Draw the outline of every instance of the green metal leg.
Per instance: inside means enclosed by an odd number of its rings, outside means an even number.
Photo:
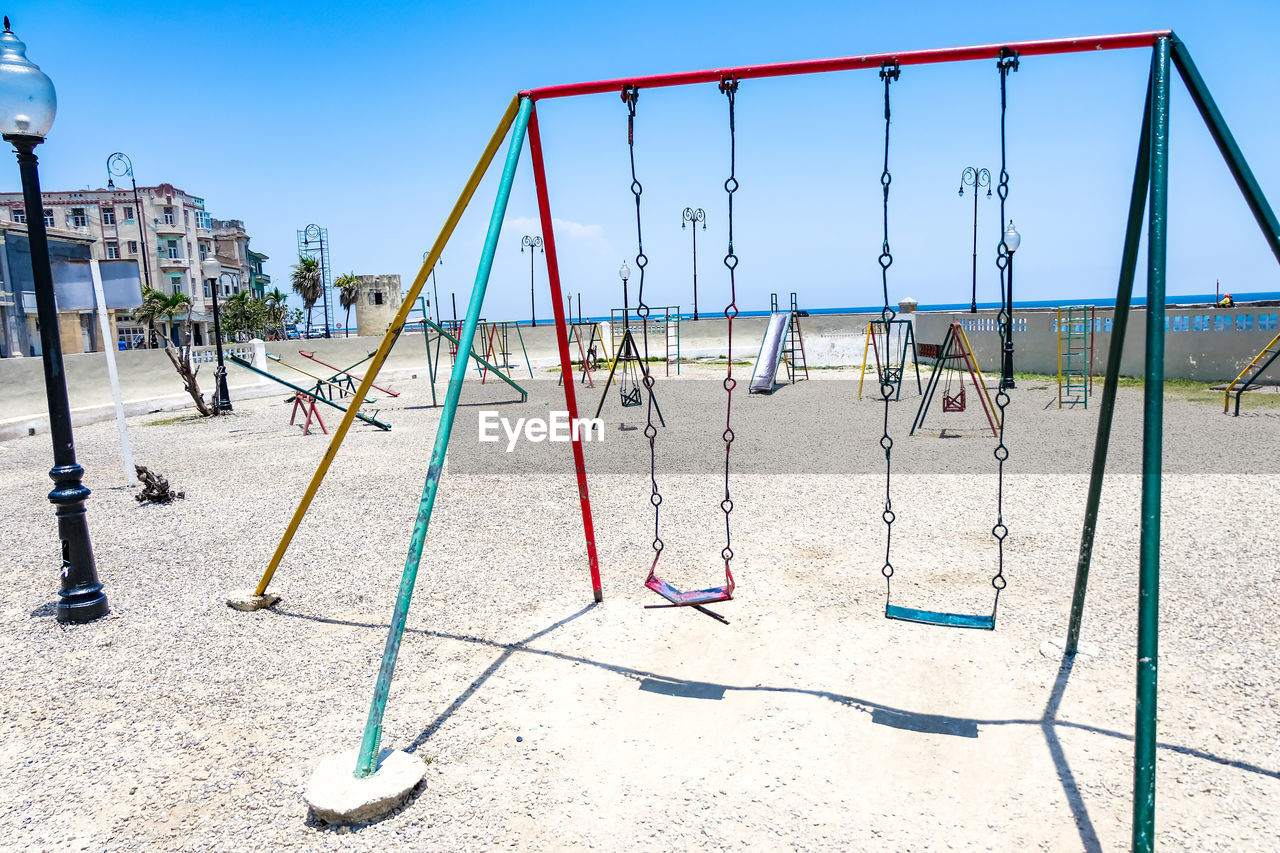
[[[437,405],[435,386],[436,363],[432,356],[431,345],[429,334],[429,329],[425,322],[427,317],[425,297],[419,297],[420,306],[423,313],[424,321],[423,332],[424,330],[424,340],[427,356],[427,360],[433,408]],[[437,358],[439,349],[438,338],[437,341]]]
[[[413,530],[397,600],[355,771],[356,777],[365,777],[374,773],[381,739],[382,721],[419,567],[425,539],[468,364],[467,353],[460,348],[459,357],[455,360],[428,471]],[[498,241],[533,104],[529,98],[522,98],[513,127],[510,145],[460,340],[471,341],[474,337],[497,246]]]
[[[1170,120],[1170,39],[1161,37],[1156,43],[1153,62],[1151,112],[1151,177],[1148,229],[1148,284],[1146,330],[1138,621],[1133,851],[1150,853],[1154,846],[1157,696],[1158,624],[1164,359],[1168,164]]]
[[[1151,82],[1149,78],[1131,196],[1101,406],[1097,428],[1090,481],[1078,559],[1075,587],[1065,651],[1067,655],[1076,655],[1081,627],[1101,493],[1108,453],[1121,360],[1129,315],[1150,174],[1150,128]]]
[[[1172,58],[1198,110],[1245,199],[1274,255],[1280,261],[1280,222],[1265,197],[1235,140],[1183,43],[1175,38],[1171,45]]]
[[[526,362],[526,366],[530,374],[530,378],[534,378],[534,374],[531,367],[531,363],[528,356],[523,337],[518,324],[516,324],[515,327],[522,350],[522,354],[524,355]]]

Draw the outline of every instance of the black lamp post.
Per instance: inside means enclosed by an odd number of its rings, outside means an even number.
[[[541,236],[535,236],[525,235],[522,239],[521,253],[524,252],[525,247],[530,247],[530,270],[531,292],[531,327],[536,327],[536,310],[534,280],[534,249],[540,249],[543,245],[543,240]]]
[[[215,372],[215,384],[214,407],[216,413],[233,411],[227,386],[220,328],[218,293],[223,275],[235,278],[232,273],[223,273],[220,262],[211,257],[202,262],[201,267],[203,277],[210,282],[211,286],[217,365]]]
[[[962,177],[958,195],[963,198],[965,185],[973,187],[974,206],[973,223],[973,252],[971,313],[977,313],[976,296],[977,258],[978,208],[979,188],[987,187],[987,199],[992,197],[990,172],[986,168],[968,167],[962,173]]]
[[[436,322],[440,323],[440,309],[436,277],[436,268],[444,263],[441,257],[437,262],[436,267],[432,267],[431,274],[434,302],[436,313]],[[423,253],[423,261],[425,262],[429,255],[429,250]]]
[[[62,557],[60,598],[56,611],[57,621],[79,623],[95,620],[108,612],[108,600],[98,579],[87,523],[85,502],[91,491],[82,484],[83,470],[76,460],[72,427],[61,349],[59,327],[38,173],[38,161],[33,149],[46,137],[56,114],[56,95],[51,80],[25,57],[25,45],[12,33],[7,16],[0,39],[0,133],[17,151],[28,229],[47,398],[55,464],[49,474],[55,485],[48,497],[56,510]]]
[[[151,288],[149,266],[149,253],[146,237],[146,220],[141,204],[131,160],[124,152],[117,152],[110,155],[107,160],[107,165],[109,176],[107,190],[115,190],[113,176],[127,176],[131,178],[133,196],[135,200],[134,212],[138,226],[142,252],[144,275],[144,282],[147,288]]]
[[[696,246],[697,224],[701,222],[704,232],[706,228],[705,220],[706,216],[704,209],[687,207],[682,211],[682,231],[690,222],[694,225],[692,232],[693,258],[693,321],[699,320],[697,304],[697,251]]]
[[[623,284],[624,296],[624,334],[629,323],[628,281],[630,274],[630,269],[625,259],[619,270],[619,274]]]
[[[1013,341],[1013,295],[1014,255],[1020,244],[1020,236],[1011,219],[1003,236],[1001,245],[1007,254],[1007,284],[1003,352],[1002,386],[1007,389],[1015,388],[1013,356],[1014,352]]]

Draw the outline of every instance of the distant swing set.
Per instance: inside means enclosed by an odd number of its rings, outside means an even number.
[[[729,212],[729,244],[725,259],[731,294],[725,312],[732,355],[732,322],[737,313],[734,295],[733,199],[739,183],[734,175],[734,105],[741,84],[754,79],[878,68],[884,89],[885,155],[882,176],[885,224],[880,263],[884,293],[881,320],[888,331],[897,318],[888,298],[889,242],[889,90],[905,66],[995,59],[1001,82],[1001,225],[1009,186],[1002,139],[1007,75],[1029,57],[1128,49],[1151,49],[1152,56],[1120,268],[1115,307],[1065,653],[1076,654],[1113,417],[1118,377],[1144,221],[1147,212],[1147,282],[1137,656],[1137,703],[1134,762],[1133,849],[1151,851],[1154,835],[1163,387],[1167,256],[1170,89],[1176,68],[1274,255],[1280,260],[1280,226],[1184,45],[1170,30],[1148,32],[867,55],[687,72],[548,87],[522,91],[512,99],[424,262],[353,396],[364,400],[424,285],[509,131],[511,138],[466,316],[456,340],[473,342],[519,158],[527,139],[532,162],[562,376],[573,375],[552,214],[536,105],[538,101],[599,94],[620,95],[627,107],[633,190],[637,208],[637,264],[643,277],[639,182],[635,178],[633,127],[637,97],[644,88],[714,84],[728,100],[730,167],[725,185]],[[469,358],[457,358],[453,367],[355,773],[364,778],[375,772],[385,709]],[[732,599],[735,584],[731,570],[729,460],[733,437],[730,415],[735,381],[731,356],[723,383],[726,393],[724,517],[724,586],[689,592],[676,590],[655,574],[662,548],[657,525],[660,500],[655,473],[654,377],[645,371],[638,384],[647,391],[655,557],[645,585],[679,607]],[[263,597],[338,450],[359,412],[348,406],[255,591]],[[603,598],[581,437],[571,442],[594,601]],[[1009,453],[1002,439],[1010,389],[1001,386],[996,394],[996,459],[1001,478],[994,529],[1000,569],[992,580],[997,602],[1004,583],[1003,467]],[[894,517],[889,472],[893,441],[888,429],[888,406],[901,387],[880,370],[880,395],[886,407],[885,430],[879,441],[886,458],[884,578],[894,575],[889,548]],[[987,615],[933,613],[892,605],[886,596],[887,618],[969,628],[994,628],[996,607]],[[568,418],[578,419],[575,382],[563,382]],[[1007,247],[1003,240],[997,257],[1002,283],[1009,272]],[[1002,303],[1001,325],[1012,324],[1012,304]],[[647,311],[641,286],[640,315]],[[962,403],[950,393],[951,407]]]

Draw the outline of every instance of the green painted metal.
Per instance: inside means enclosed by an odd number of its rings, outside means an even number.
[[[472,347],[468,353],[477,363],[490,369],[501,379],[521,394],[522,402],[527,400],[527,392],[519,385],[505,375],[497,367],[479,356]],[[439,325],[429,319],[424,318],[425,322],[442,336],[455,344],[461,353],[461,346],[457,339]],[[466,336],[466,327],[464,322],[463,336]],[[463,363],[466,364],[466,359],[462,358]]]
[[[1133,824],[1132,849],[1138,853],[1150,853],[1154,847],[1154,825],[1157,724],[1158,617],[1161,515],[1162,438],[1167,236],[1168,164],[1170,123],[1170,38],[1159,38],[1154,48],[1151,106],[1151,161],[1148,224],[1148,272],[1146,329],[1139,581]]]
[[[1172,59],[1198,110],[1276,258],[1280,261],[1280,223],[1264,195],[1226,123],[1191,58],[1186,46],[1175,37],[1171,37]]]
[[[427,355],[427,361],[429,372],[429,381],[431,392],[433,409],[437,404],[437,400],[435,388],[436,368],[436,361],[438,358],[440,336],[437,336],[437,349],[435,359],[432,355],[430,337],[428,333],[427,328],[424,323],[424,338]],[[420,310],[422,311],[424,321],[428,316],[426,308],[426,304],[425,297],[419,297]]]
[[[885,617],[891,619],[932,625],[989,630],[995,630],[995,615],[962,614],[931,611],[886,604]]]
[[[1065,404],[1073,406],[1078,405],[1088,408],[1092,327],[1091,305],[1073,305],[1060,308],[1058,334],[1059,362],[1059,409]]]
[[[462,357],[455,359],[425,484],[413,529],[403,575],[355,770],[356,777],[366,777],[375,772],[381,738],[383,717],[422,555],[424,544],[467,369],[467,357],[459,352]],[[511,134],[511,139],[461,337],[469,342],[474,339],[499,237],[533,106],[531,99],[522,96]]]
[[[526,366],[530,374],[530,378],[534,378],[534,374],[531,365],[521,331],[518,322],[515,326],[522,351],[526,361]]]
[[[1128,322],[1149,184],[1150,168],[1150,118],[1152,81],[1149,77],[1133,182],[1109,347],[1081,540],[1078,556],[1076,580],[1065,651],[1067,655],[1075,655],[1077,651],[1096,529],[1096,524],[1111,434],[1120,367]]]
[[[239,366],[256,374],[263,376],[295,391],[302,393],[345,413],[348,409],[317,393],[312,389],[303,388],[257,368],[252,364],[233,354],[227,354],[227,359]],[[384,430],[390,430],[391,426],[376,419],[357,412],[356,417],[365,422]]]

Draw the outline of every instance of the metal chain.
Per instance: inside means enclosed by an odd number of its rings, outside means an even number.
[[[737,78],[728,77],[720,80],[719,89],[728,98],[730,142],[730,174],[724,184],[728,199],[728,239],[727,252],[723,261],[729,273],[730,287],[730,300],[724,311],[728,329],[727,368],[723,386],[726,392],[726,422],[723,437],[725,444],[725,487],[721,507],[725,517],[726,545],[722,551],[727,581],[732,584],[730,565],[734,555],[731,545],[730,517],[733,507],[730,491],[730,453],[734,435],[731,425],[732,393],[737,383],[732,377],[732,341],[733,319],[737,316],[735,271],[738,264],[738,257],[735,253],[733,239],[733,206],[734,194],[739,187],[736,177],[735,99],[739,83]]]
[[[1000,326],[1003,340],[1007,339],[1012,318],[1012,306],[1007,297],[1006,277],[1010,258],[1004,238],[1005,222],[1005,204],[1008,194],[1009,175],[1006,166],[1006,86],[1008,73],[1019,70],[1019,58],[1017,52],[1003,47],[997,62],[1000,79],[1000,142],[1001,166],[997,193],[999,197],[1001,239],[997,252],[997,262],[1001,292]],[[995,402],[1000,412],[997,446],[993,453],[998,465],[997,519],[991,531],[998,545],[998,569],[991,582],[996,592],[993,613],[998,605],[1000,593],[1008,585],[1004,575],[1004,544],[1009,531],[1003,520],[1003,492],[1004,464],[1010,454],[1004,442],[1006,409],[1010,401],[1002,370],[1002,376]]]
[[[893,262],[889,240],[889,197],[892,178],[889,167],[891,110],[890,105],[890,84],[900,78],[901,69],[897,61],[890,63],[883,63],[880,70],[880,77],[884,85],[884,165],[880,180],[883,194],[883,231],[882,250],[878,259],[882,272],[883,304],[881,320],[884,329],[886,342],[897,312],[889,303],[888,280],[888,271]],[[882,517],[886,525],[885,561],[881,571],[886,580],[886,597],[890,592],[891,578],[894,573],[891,557],[892,525],[895,519],[891,497],[891,454],[893,440],[889,432],[890,401],[895,387],[881,373],[880,390],[884,406],[883,419],[883,430],[880,444],[885,453],[886,473],[884,507]]]
[[[643,249],[641,210],[641,197],[643,188],[636,175],[634,144],[634,126],[639,89],[631,85],[625,85],[620,95],[628,110],[628,142],[631,172],[631,190],[635,198],[637,225],[637,254],[635,260],[639,273],[638,315],[645,321],[650,312],[644,300],[645,269],[648,261]],[[644,357],[640,370],[647,393],[647,420],[644,432],[649,444],[650,454],[651,493],[650,500],[654,510],[654,536],[652,546],[655,553],[655,563],[664,546],[659,534],[659,510],[662,500],[656,478],[656,440],[657,430],[653,422],[655,400],[653,390],[654,378],[646,369],[648,354],[647,334],[644,334]]]

